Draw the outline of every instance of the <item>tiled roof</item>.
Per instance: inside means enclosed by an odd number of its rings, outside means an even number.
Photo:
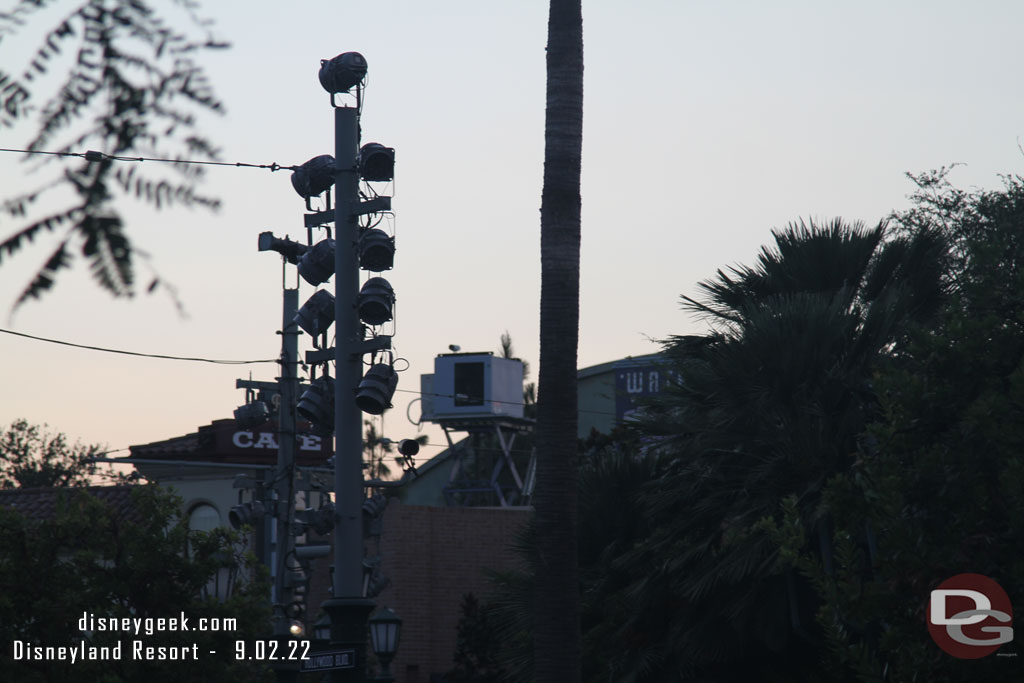
[[[192,455],[200,452],[199,432],[196,432],[165,440],[141,445],[131,445],[131,455],[144,458]]]
[[[131,455],[123,461],[130,463],[134,460],[171,460],[201,463],[216,462],[237,464],[244,463],[271,465],[276,463],[278,447],[277,427],[269,422],[251,429],[238,426],[234,419],[220,419],[201,427],[195,432],[168,439],[130,447]],[[313,449],[302,447],[295,454],[297,464],[301,466],[323,466],[325,460],[333,453],[330,437],[319,436]],[[299,429],[307,439],[309,426],[300,422]],[[243,435],[244,439],[239,442],[238,435]]]
[[[0,507],[17,510],[27,517],[37,519],[45,519],[53,516],[60,496],[65,495],[73,496],[82,493],[93,496],[107,504],[119,516],[134,517],[135,505],[131,494],[135,486],[94,486],[92,487],[58,488],[21,488],[0,490]]]

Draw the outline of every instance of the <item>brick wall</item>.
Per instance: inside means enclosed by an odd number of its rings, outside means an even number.
[[[445,508],[403,505],[394,498],[385,512],[380,543],[381,569],[392,583],[376,598],[377,605],[391,607],[404,621],[398,654],[391,667],[398,683],[429,683],[431,673],[443,673],[451,668],[462,596],[469,591],[482,598],[489,593],[489,585],[483,573],[483,568],[504,569],[518,566],[519,561],[509,548],[515,534],[529,517],[530,512],[518,509]],[[311,589],[311,617],[317,612],[320,602],[327,597],[328,575],[325,561],[317,562]],[[370,541],[368,549],[372,555],[374,544]]]
[[[467,591],[483,597],[491,590],[482,569],[504,569],[517,566],[519,561],[510,548],[514,536],[531,514],[522,510],[405,506],[393,501],[385,513],[381,543],[382,570],[392,581],[377,599],[378,605],[391,607],[404,621],[399,651],[391,669],[399,683],[429,683],[430,673],[442,673],[451,668],[462,597]]]

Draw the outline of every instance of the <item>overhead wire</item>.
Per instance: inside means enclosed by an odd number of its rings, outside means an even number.
[[[280,359],[236,360],[212,359],[197,357],[189,357],[148,353],[108,348],[82,344],[42,337],[0,328],[0,333],[3,333],[39,341],[88,350],[98,351],[138,357],[210,363],[214,364],[237,365],[264,363],[277,363]]]
[[[524,401],[512,401],[493,399],[489,399],[485,397],[473,396],[462,394],[452,394],[433,392],[425,392],[407,389],[396,389],[396,392],[411,393],[423,396],[439,397],[456,399],[457,398],[464,398],[468,400],[477,400],[488,403],[517,406],[534,405],[528,404]],[[616,416],[615,412],[580,409],[577,412],[608,416]]]
[[[267,169],[273,172],[280,170],[295,170],[300,167],[296,165],[282,166],[273,161],[269,164],[258,164],[243,162],[226,162],[202,160],[173,159],[154,157],[136,157],[117,155],[110,155],[99,151],[91,150],[84,152],[33,150],[10,148],[0,148],[0,152],[29,154],[30,155],[49,155],[82,158],[91,162],[106,160],[128,162],[143,162],[147,161],[188,165],[209,165],[244,168],[254,168]]]
[[[231,360],[227,359],[214,359],[139,352],[88,345],[42,337],[0,328],[0,333],[3,333],[34,340],[82,349],[140,357],[197,362],[204,362],[214,364],[239,365],[265,363],[278,363],[280,359]],[[459,395],[434,392],[425,392],[407,389],[396,389],[397,392],[412,393],[421,396],[428,396],[458,399]],[[509,405],[527,405],[522,401],[506,401],[476,397],[467,397]],[[580,409],[579,412],[599,415],[614,416],[612,412]]]

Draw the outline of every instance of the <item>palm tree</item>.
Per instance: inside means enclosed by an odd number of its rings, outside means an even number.
[[[579,306],[580,190],[582,131],[583,62],[581,0],[550,0],[548,26],[545,155],[541,213],[541,247],[540,360],[536,433],[537,483],[533,499],[535,508],[537,574],[536,578],[534,652],[537,683],[577,683],[580,679],[579,592],[576,543],[577,395],[576,380]]]
[[[941,268],[944,241],[932,230],[889,238],[884,223],[870,229],[837,220],[825,226],[798,224],[774,234],[775,246],[763,248],[755,267],[737,267],[701,284],[701,299],[683,298],[686,307],[707,317],[713,328],[706,336],[669,339],[666,350],[679,361],[681,381],[653,406],[644,429],[661,437],[656,449],[674,460],[666,473],[648,488],[648,512],[655,530],[618,561],[635,575],[633,612],[621,627],[645,644],[643,658],[632,661],[633,680],[663,680],[665,676],[709,680],[772,680],[765,670],[783,681],[824,675],[814,648],[821,644],[814,622],[815,605],[801,577],[779,568],[777,546],[765,531],[764,520],[779,517],[781,500],[795,495],[806,535],[827,572],[832,564],[830,523],[820,495],[826,481],[855,462],[859,438],[878,407],[869,381],[880,358],[902,352],[906,322],[931,316],[942,299]]]

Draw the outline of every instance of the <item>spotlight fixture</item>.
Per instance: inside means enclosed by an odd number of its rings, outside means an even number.
[[[346,52],[328,60],[321,60],[321,67],[319,71],[319,80],[323,88],[329,93],[333,94],[346,93],[362,81],[366,77],[367,65],[365,58],[359,52]]]
[[[328,376],[323,376],[314,382],[301,396],[296,407],[297,413],[312,424],[314,428],[324,432],[334,431],[334,380]]]
[[[258,235],[258,251],[275,251],[282,255],[289,263],[297,264],[304,253],[307,251],[308,247],[298,242],[294,242],[287,238],[283,239],[277,238],[270,231],[266,231]]]
[[[296,568],[292,568],[285,572],[284,577],[284,587],[289,590],[293,597],[297,599],[303,597],[308,593],[309,575],[300,565]]]
[[[386,182],[393,180],[395,156],[394,149],[372,141],[362,146],[360,150],[360,169],[362,180],[372,182]]]
[[[421,446],[415,439],[402,439],[398,445],[398,451],[404,456],[409,457],[417,455]]]
[[[264,517],[265,511],[263,503],[260,500],[242,504],[234,506],[230,509],[228,514],[229,522],[234,529],[239,529],[247,525],[253,525]]]
[[[321,647],[329,641],[331,636],[331,622],[329,616],[325,613],[323,617],[314,624],[313,629],[313,635],[314,643],[321,640],[321,644],[314,644],[315,647]]]
[[[366,373],[359,385],[356,396],[356,404],[364,412],[374,415],[380,415],[391,406],[391,400],[397,388],[398,376],[390,364],[374,364]]]
[[[379,272],[391,269],[393,265],[395,249],[394,238],[387,235],[383,230],[373,228],[362,231],[358,243],[359,255],[359,262],[362,269],[374,272]]]
[[[326,331],[335,320],[335,299],[327,290],[317,290],[298,311],[292,320],[309,335],[315,337]]]
[[[381,571],[380,566],[381,558],[378,556],[370,558],[365,558],[362,563],[363,567],[363,597],[373,598],[377,596],[386,588],[390,585],[390,578],[384,575]]]
[[[291,178],[292,186],[298,194],[305,199],[320,195],[335,184],[335,161],[332,155],[322,155],[313,158],[303,164],[293,171]]]
[[[335,508],[333,503],[328,502],[316,509],[296,511],[295,516],[298,522],[302,525],[308,528],[318,535],[325,535],[331,532],[335,525]]]
[[[234,411],[234,416],[237,427],[246,429],[260,425],[266,422],[270,419],[270,412],[266,403],[262,401],[254,401],[241,406]]]
[[[375,277],[367,280],[362,287],[357,298],[358,313],[361,320],[369,325],[379,325],[392,319],[393,315],[392,311],[395,300],[393,289],[388,281],[380,277]]]
[[[298,272],[310,285],[317,286],[329,280],[334,271],[335,240],[328,238],[321,241],[305,252],[298,264]]]
[[[382,494],[378,493],[365,499],[361,507],[365,519],[369,519],[377,517],[381,515],[389,504],[389,499]]]

